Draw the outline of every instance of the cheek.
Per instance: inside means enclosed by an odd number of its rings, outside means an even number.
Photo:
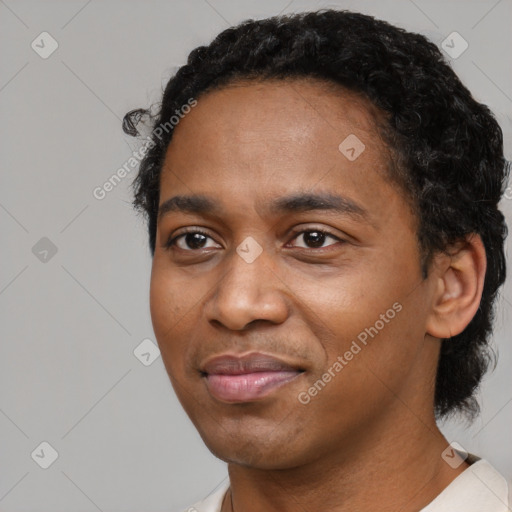
[[[167,365],[168,361],[176,361],[180,359],[174,356],[181,351],[180,340],[183,338],[181,334],[182,330],[186,327],[187,319],[187,312],[190,312],[192,306],[188,303],[191,295],[190,287],[180,287],[169,273],[160,269],[156,260],[152,269],[150,285],[150,310],[153,329],[165,364]],[[188,293],[183,292],[187,289]]]
[[[351,264],[332,273],[313,279],[294,276],[293,289],[301,309],[301,315],[307,318],[306,323],[313,329],[316,339],[321,339],[328,369],[341,357],[345,359],[343,374],[353,373],[354,380],[362,379],[361,386],[368,377],[368,372],[375,371],[392,380],[402,370],[406,371],[408,364],[415,356],[423,339],[423,326],[425,318],[425,305],[421,298],[421,292],[416,289],[421,278],[413,266],[415,260],[411,258],[412,263],[404,262],[397,258],[384,258],[375,254],[375,258],[361,258],[361,264],[354,260]],[[326,368],[317,368],[319,373]]]
[[[150,284],[150,308],[151,316],[155,333],[159,342],[161,342],[162,335],[175,321],[179,313],[178,305],[179,303],[176,299],[175,294],[173,289],[164,275],[153,268]]]
[[[339,364],[334,370],[334,376],[325,391],[325,398],[320,399],[327,415],[340,402],[356,416],[376,413],[394,402],[396,396],[408,392],[406,383],[414,381],[414,373],[419,361],[428,355],[424,348],[424,323],[425,309],[420,296],[401,297],[397,295],[385,296],[382,289],[384,297],[362,300],[359,310],[353,309],[340,314],[336,325],[332,326],[332,330],[337,332],[338,336],[327,349],[328,365],[324,372],[333,366],[337,360]],[[400,301],[393,301],[398,297]]]
[[[302,315],[308,318],[307,323],[322,328],[327,334],[327,341],[335,348],[343,349],[344,343],[348,342],[366,327],[373,325],[381,313],[385,313],[393,304],[400,293],[389,283],[379,281],[379,274],[373,272],[368,264],[362,264],[352,261],[327,273],[313,277],[296,274],[287,276],[286,282],[296,298],[296,303]],[[319,335],[318,339],[326,339]]]
[[[174,326],[178,326],[182,320],[186,320],[187,316],[193,309],[194,304],[198,303],[200,291],[196,289],[194,280],[183,276],[180,272],[174,271],[165,260],[165,255],[155,253],[151,274],[150,287],[150,308],[152,319],[156,329],[160,331],[170,329]]]

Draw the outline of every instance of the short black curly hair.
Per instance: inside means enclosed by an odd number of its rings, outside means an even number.
[[[502,131],[488,107],[476,101],[448,64],[437,46],[420,34],[412,33],[370,16],[345,10],[322,9],[318,11],[245,21],[220,33],[209,45],[196,48],[167,84],[158,114],[152,115],[150,109],[136,109],[126,114],[123,120],[123,131],[134,136],[139,135],[137,125],[143,116],[149,116],[153,128],[164,124],[191,99],[240,80],[260,80],[312,78],[332,83],[365,96],[386,115],[386,124],[379,129],[389,146],[397,179],[401,182],[418,221],[418,243],[421,250],[423,278],[427,277],[432,255],[473,233],[481,235],[486,251],[487,267],[483,292],[478,312],[463,332],[443,341],[437,371],[435,391],[435,412],[438,419],[458,412],[472,420],[479,411],[475,393],[494,356],[488,343],[492,328],[496,295],[506,276],[504,241],[507,235],[507,226],[498,205],[506,186],[510,166],[504,156]],[[173,134],[172,127],[164,133],[150,136],[151,146],[141,162],[138,174],[133,182],[135,208],[146,216],[152,256],[155,248],[161,170],[166,151]]]

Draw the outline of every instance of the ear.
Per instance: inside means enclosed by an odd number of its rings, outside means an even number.
[[[437,338],[449,338],[461,333],[470,322],[476,313],[480,304],[484,283],[487,263],[485,248],[480,236],[476,234],[471,234],[464,240],[449,248],[446,254],[436,254],[432,268],[432,275],[434,291],[431,306],[431,312],[427,319],[427,334]]]

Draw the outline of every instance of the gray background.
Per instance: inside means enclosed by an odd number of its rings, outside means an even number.
[[[226,477],[225,465],[208,452],[175,398],[160,356],[146,367],[133,352],[146,337],[154,341],[149,312],[148,291],[151,262],[143,222],[132,212],[129,186],[135,170],[100,202],[91,193],[128,160],[138,143],[122,134],[120,120],[126,111],[156,101],[174,67],[183,63],[190,49],[207,42],[221,30],[244,19],[328,7],[353,8],[426,35],[439,45],[453,31],[459,32],[470,46],[452,65],[477,99],[493,109],[505,133],[507,158],[511,157],[512,108],[511,1],[293,1],[182,0],[178,1],[48,1],[0,0],[0,48],[2,61],[0,81],[0,138],[2,146],[0,201],[0,224],[3,240],[0,272],[1,344],[0,371],[0,511],[178,511],[208,493]],[[490,460],[508,479],[512,479],[512,393],[511,366],[512,293],[509,279],[500,298],[494,342],[501,356],[496,371],[487,377],[481,392],[483,412],[472,426],[451,423],[442,427],[449,439]],[[58,42],[58,49],[45,60],[31,48],[32,40],[49,50],[49,40],[41,44],[39,36],[45,30]],[[48,470],[35,463],[51,455],[30,456],[46,440],[59,454]],[[502,201],[508,220],[512,223],[512,201]]]

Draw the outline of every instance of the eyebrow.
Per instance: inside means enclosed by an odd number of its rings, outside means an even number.
[[[275,215],[290,213],[299,213],[317,210],[329,211],[350,216],[365,221],[369,221],[369,214],[367,210],[350,198],[330,193],[298,193],[292,195],[278,198],[271,201],[267,208],[269,212]],[[170,212],[179,212],[195,214],[207,214],[220,216],[223,210],[221,206],[210,197],[203,195],[177,195],[166,200],[159,206],[158,217],[160,219]]]
[[[211,199],[203,195],[177,195],[166,200],[159,206],[158,215],[159,219],[170,212],[179,212],[201,214],[205,214],[209,213],[214,214],[218,214],[221,212],[221,208]]]
[[[298,213],[316,210],[329,210],[338,213],[356,217],[362,220],[368,220],[369,214],[367,210],[351,199],[346,197],[330,193],[300,193],[276,199],[270,203],[270,211],[275,214],[290,213]]]

